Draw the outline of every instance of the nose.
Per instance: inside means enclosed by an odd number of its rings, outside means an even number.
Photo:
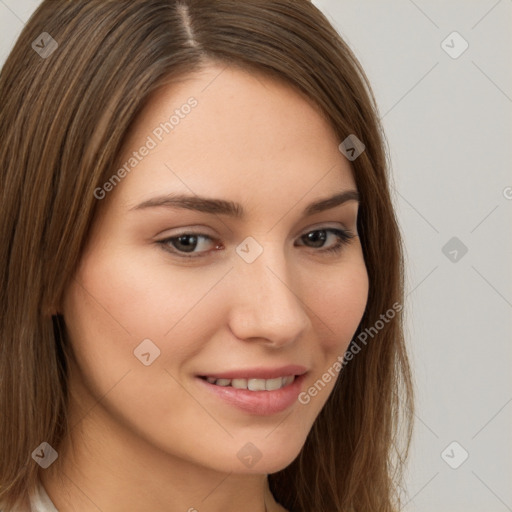
[[[282,252],[265,249],[261,255],[253,262],[249,264],[241,260],[237,261],[233,278],[236,280],[236,288],[232,298],[233,302],[229,317],[229,325],[234,335],[243,340],[253,339],[265,342],[267,345],[278,348],[292,343],[302,335],[310,325],[310,319],[307,313],[307,306],[301,296],[293,288],[293,276]]]

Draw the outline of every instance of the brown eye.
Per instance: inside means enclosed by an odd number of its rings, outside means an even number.
[[[320,252],[336,252],[341,250],[354,236],[351,231],[333,228],[326,228],[324,229],[319,229],[308,232],[300,238],[308,247],[317,248],[322,248]],[[323,248],[330,235],[334,235],[335,243],[327,248]]]
[[[214,241],[210,236],[197,233],[184,233],[177,236],[167,238],[157,242],[163,246],[165,250],[178,255],[183,255],[183,257],[198,257],[208,252],[208,245],[214,245]],[[219,243],[214,247],[219,249]],[[195,250],[199,248],[199,251]]]

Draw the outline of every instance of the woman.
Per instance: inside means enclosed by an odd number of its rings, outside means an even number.
[[[397,511],[400,472],[410,437],[412,398],[409,369],[402,331],[402,264],[399,233],[390,198],[384,142],[371,89],[358,61],[318,9],[306,0],[136,0],[116,1],[43,2],[24,29],[0,74],[1,183],[1,285],[0,500],[4,510],[203,511]],[[397,437],[401,417],[406,428],[404,437]]]

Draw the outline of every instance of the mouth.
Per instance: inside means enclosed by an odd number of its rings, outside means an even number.
[[[213,385],[223,387],[231,387],[237,389],[249,390],[254,392],[259,391],[273,391],[281,389],[292,384],[297,376],[295,375],[289,375],[270,379],[246,378],[234,378],[236,379],[219,378],[204,376],[198,376],[202,379]]]
[[[201,385],[201,389],[216,400],[242,411],[253,415],[266,416],[278,413],[290,408],[297,400],[306,376],[306,367],[290,365],[289,366],[271,370],[260,369],[244,370],[215,374],[197,375],[196,381]]]

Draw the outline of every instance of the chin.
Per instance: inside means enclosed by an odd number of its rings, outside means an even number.
[[[250,441],[236,443],[242,447],[237,450],[234,461],[231,452],[226,460],[229,466],[229,471],[241,474],[268,474],[275,473],[282,470],[288,466],[297,458],[304,444],[305,438],[297,436],[293,438],[284,431],[279,436],[274,433],[268,433],[272,430],[266,430],[264,434],[258,437],[248,438]],[[229,464],[233,461],[235,464]]]

